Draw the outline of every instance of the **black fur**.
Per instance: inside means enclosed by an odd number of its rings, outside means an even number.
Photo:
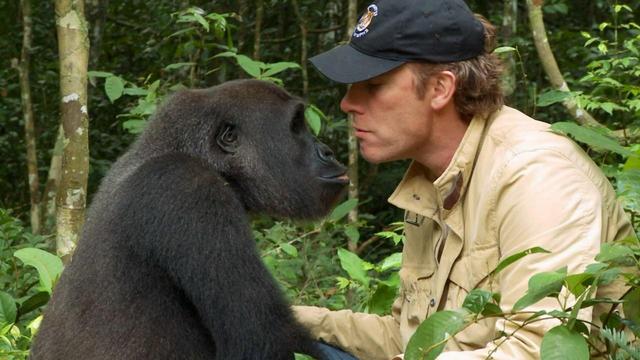
[[[113,166],[92,203],[78,248],[56,287],[33,345],[30,359],[226,359],[292,359],[294,351],[318,356],[306,331],[294,319],[287,303],[259,257],[247,217],[247,212],[264,212],[278,216],[310,218],[326,214],[345,186],[344,170],[325,145],[316,142],[306,128],[303,103],[276,86],[261,81],[245,80],[232,82],[204,90],[191,90],[177,93],[159,110],[137,142]]]

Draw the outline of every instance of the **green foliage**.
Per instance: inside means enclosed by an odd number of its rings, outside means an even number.
[[[42,307],[48,302],[51,290],[62,271],[62,263],[60,259],[40,248],[45,245],[46,239],[42,237],[33,235],[26,231],[20,222],[14,218],[4,209],[0,209],[0,280],[2,284],[0,295],[0,358],[10,360],[26,359],[32,338],[40,323]]]
[[[437,312],[422,322],[412,337],[407,345],[404,356],[406,360],[434,360],[443,350],[448,340],[456,333],[463,329],[467,323],[469,314],[464,308],[459,310],[446,310]]]
[[[554,272],[545,272],[533,275],[529,280],[528,285],[528,290],[525,296],[520,299],[514,304],[513,309],[514,311],[518,311],[536,303],[542,299],[549,296],[555,297],[558,296],[563,286],[567,273],[566,267]]]
[[[559,326],[555,327],[545,334],[541,345],[540,354],[541,359],[546,360],[589,360],[589,349],[585,338],[578,332],[560,324]]]
[[[557,132],[569,135],[578,141],[587,144],[596,150],[607,150],[621,155],[627,157],[631,156],[635,157],[637,155],[627,148],[623,147],[614,139],[603,134],[595,129],[590,128],[569,122],[560,122],[552,124],[551,129]]]
[[[636,359],[640,346],[632,340],[621,330],[625,328],[638,336],[640,332],[640,324],[638,316],[640,312],[640,242],[630,239],[620,243],[602,245],[601,252],[596,258],[598,262],[591,265],[582,273],[567,275],[566,269],[536,274],[530,279],[527,293],[517,301],[510,313],[505,313],[498,307],[500,294],[484,289],[474,289],[467,295],[461,308],[455,311],[447,310],[434,313],[422,323],[409,342],[405,355],[405,359],[433,359],[442,351],[447,340],[471,324],[489,318],[504,318],[508,320],[511,316],[518,315],[527,317],[522,326],[538,320],[556,319],[562,323],[544,334],[540,355],[542,360],[567,359],[589,359],[590,351],[605,346],[611,359]],[[607,315],[603,320],[602,329],[578,317],[578,310],[591,307],[600,303],[616,306],[622,303],[625,317]],[[609,284],[616,279],[625,282],[630,288],[622,300],[595,297],[595,289],[600,286]],[[533,313],[520,311],[546,297],[556,298],[561,309],[543,310]],[[575,303],[567,304],[565,295],[567,291],[575,295]],[[515,261],[521,260],[523,254],[534,252],[530,249],[517,255]],[[493,276],[499,272],[497,268],[492,272]],[[513,263],[513,257],[504,260]],[[499,268],[503,269],[505,264],[498,264]],[[536,252],[547,252],[537,248]]]
[[[15,251],[14,256],[22,261],[24,265],[31,266],[37,270],[40,281],[40,287],[38,290],[51,294],[54,287],[63,269],[63,264],[59,257],[40,249],[34,248],[26,248]]]
[[[281,79],[275,77],[273,76],[287,69],[294,68],[301,68],[297,63],[289,62],[266,63],[252,59],[245,55],[235,53],[231,51],[227,51],[214,56],[214,58],[221,57],[227,57],[235,59],[237,63],[247,74],[256,79],[270,81],[282,85],[283,83]]]

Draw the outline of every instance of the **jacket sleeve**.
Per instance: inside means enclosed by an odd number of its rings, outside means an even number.
[[[500,306],[507,313],[527,291],[529,278],[536,273],[555,271],[566,266],[569,274],[583,271],[599,252],[600,243],[611,236],[611,229],[617,226],[609,215],[618,213],[612,188],[599,181],[606,181],[605,177],[587,173],[573,165],[572,161],[551,150],[534,150],[514,156],[494,179],[495,212],[487,217],[499,241],[501,259],[535,246],[542,247],[552,253],[546,254],[537,254],[526,256],[503,270],[499,276],[499,291],[502,295]],[[493,359],[499,360],[516,359],[539,359],[540,344],[545,333],[560,323],[555,320],[538,321],[518,329],[529,316],[522,315],[499,320],[496,324],[496,331],[508,335],[491,342],[484,348],[473,351],[445,352],[437,360]],[[554,310],[560,307],[554,298],[546,298],[522,311]],[[580,311],[579,318],[591,321],[591,308]],[[568,306],[575,299],[569,297]]]
[[[393,316],[381,316],[370,314],[353,312],[349,310],[331,311],[325,308],[309,306],[293,306],[294,313],[302,325],[309,329],[314,338],[338,347],[363,360],[388,360],[402,351],[402,343],[398,323]]]

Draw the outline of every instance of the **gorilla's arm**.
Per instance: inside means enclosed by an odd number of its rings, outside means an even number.
[[[313,353],[306,339],[306,331],[293,320],[290,311],[277,286],[259,257],[243,207],[230,186],[214,172],[199,160],[183,155],[159,156],[142,166],[121,185],[120,190],[125,192],[120,198],[133,199],[122,214],[126,221],[142,224],[143,229],[137,229],[139,243],[131,246],[143,259],[152,261],[168,275],[193,305],[216,344],[216,359],[291,359],[293,351]]]

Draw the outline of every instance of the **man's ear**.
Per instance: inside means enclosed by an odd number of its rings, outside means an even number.
[[[434,110],[441,110],[453,101],[453,97],[456,90],[456,76],[451,71],[445,70],[433,74],[430,79],[432,92],[431,101],[431,105]]]

